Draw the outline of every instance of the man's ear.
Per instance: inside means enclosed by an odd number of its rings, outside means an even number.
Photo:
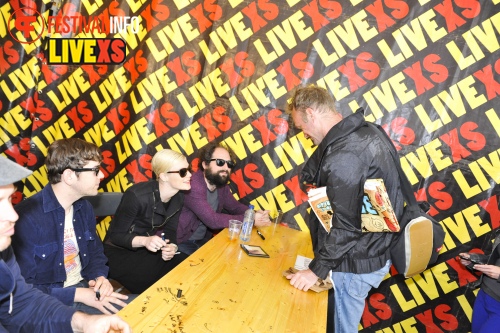
[[[74,182],[74,180],[77,178],[76,173],[69,169],[65,169],[61,175],[61,181],[69,185]]]
[[[314,118],[316,114],[315,110],[309,107],[305,109],[305,112],[306,118],[314,119]]]
[[[203,169],[204,170],[208,168],[208,163],[205,162],[207,161],[203,161],[202,163]]]

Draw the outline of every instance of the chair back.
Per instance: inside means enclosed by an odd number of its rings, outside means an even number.
[[[94,196],[86,196],[82,198],[88,200],[92,204],[94,212],[97,217],[101,217],[114,215],[121,201],[123,194],[122,192],[100,192]]]

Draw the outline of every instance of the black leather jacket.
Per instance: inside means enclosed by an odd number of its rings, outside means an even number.
[[[366,123],[362,110],[343,119],[330,130],[305,165],[301,175],[301,182],[327,187],[327,194],[334,212],[330,234],[320,224],[312,210],[309,217],[309,224],[315,257],[308,267],[323,280],[330,270],[341,272],[349,272],[357,274],[370,273],[382,268],[390,257],[389,248],[393,235],[392,233],[362,233],[361,228],[361,216],[365,179],[382,178],[397,217],[402,217],[404,199],[400,187],[398,173],[388,149],[388,145],[373,131],[377,130]]]
[[[469,253],[471,259],[490,265],[500,266],[500,228],[495,231],[495,237],[491,254],[488,255],[484,254],[473,253]],[[475,282],[471,284],[473,287],[477,287],[480,285],[482,290],[487,294],[495,299],[500,302],[500,276],[498,279],[494,279],[482,274],[480,278]],[[474,264],[472,262],[468,267],[471,269],[473,269]]]
[[[137,236],[151,236],[163,232],[165,233],[165,238],[169,240],[172,244],[177,242],[177,235],[176,235],[180,212],[184,201],[184,194],[180,191],[169,200],[167,210],[165,210],[164,204],[161,202],[158,181],[153,180],[136,184],[127,189],[124,194],[115,216],[111,222],[106,235],[106,244],[110,242],[114,245],[133,250],[137,249],[132,247],[132,239]]]

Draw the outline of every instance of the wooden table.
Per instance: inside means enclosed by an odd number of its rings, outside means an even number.
[[[249,244],[259,245],[269,254],[270,258],[249,257],[241,248],[239,240],[229,241],[227,228],[222,231],[182,263],[144,292],[126,307],[119,312],[120,316],[130,324],[134,332],[173,332],[182,333],[205,332],[221,333],[230,332],[322,332],[326,332],[327,292],[300,291],[292,287],[287,279],[282,276],[282,272],[294,266],[297,254],[312,258],[312,249],[309,234],[278,225],[274,225],[260,229],[266,239],[262,241],[254,229]],[[182,296],[177,298],[178,289],[182,289]]]

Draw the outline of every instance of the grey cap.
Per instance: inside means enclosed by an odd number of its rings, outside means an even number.
[[[16,163],[0,155],[0,186],[2,186],[14,183],[30,175],[32,171],[27,169]]]

